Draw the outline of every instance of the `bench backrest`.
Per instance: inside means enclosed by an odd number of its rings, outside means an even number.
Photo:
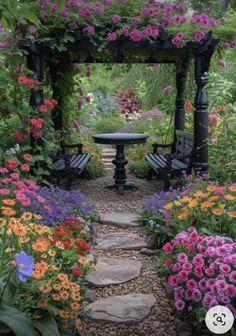
[[[176,130],[176,135],[175,150],[175,154],[183,155],[187,155],[191,153],[193,149],[194,144],[194,140],[193,135],[180,130]]]

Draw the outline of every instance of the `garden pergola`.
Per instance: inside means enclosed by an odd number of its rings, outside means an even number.
[[[143,41],[135,42],[128,40],[119,40],[111,42],[105,44],[101,41],[92,41],[85,37],[78,31],[76,31],[74,41],[68,43],[60,50],[57,48],[52,48],[53,42],[41,44],[39,43],[30,44],[24,43],[28,51],[27,62],[29,68],[33,73],[34,79],[41,81],[43,80],[43,65],[46,64],[50,70],[53,92],[53,98],[57,99],[59,103],[52,115],[55,129],[59,131],[63,126],[62,110],[60,105],[61,99],[61,95],[60,88],[55,85],[59,77],[59,71],[62,67],[72,63],[162,63],[172,63],[176,64],[176,87],[177,91],[175,113],[175,119],[174,126],[175,130],[184,130],[185,120],[185,102],[184,93],[187,73],[191,59],[194,60],[194,73],[196,84],[196,88],[194,118],[194,155],[192,165],[194,169],[199,169],[206,172],[208,165],[208,105],[207,94],[204,88],[207,83],[207,74],[210,64],[211,58],[218,40],[212,38],[211,33],[207,34],[201,43],[189,42],[182,48],[176,48],[167,34],[163,32],[158,39],[154,42]],[[31,92],[30,103],[34,107],[43,103],[43,95],[42,88]]]

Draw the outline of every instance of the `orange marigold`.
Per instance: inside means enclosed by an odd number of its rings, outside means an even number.
[[[43,237],[39,237],[36,241],[36,242],[32,244],[32,249],[35,251],[39,252],[43,252],[47,251],[51,243],[50,242],[47,238]]]
[[[70,305],[71,309],[73,310],[77,310],[80,306],[80,304],[76,302],[72,302]]]
[[[29,212],[25,212],[21,215],[21,219],[25,221],[29,221],[32,220],[33,215],[31,215],[33,214]]]
[[[66,319],[69,317],[69,312],[68,312],[64,310],[59,310],[58,314],[61,318]]]
[[[16,211],[8,207],[1,207],[2,213],[3,215],[8,216],[14,216],[16,213]]]
[[[52,297],[53,300],[56,301],[61,301],[61,298],[59,294],[53,294]]]
[[[19,225],[15,225],[11,227],[12,232],[16,235],[19,236],[24,236],[26,235],[28,231],[28,227],[27,226],[22,224],[17,224]]]
[[[223,209],[219,208],[216,208],[212,210],[212,213],[216,215],[217,216],[219,216],[223,214]]]
[[[3,199],[2,202],[4,205],[13,206],[16,204],[16,201],[12,199]]]
[[[68,281],[68,275],[63,273],[59,273],[57,276],[57,278],[61,281]]]
[[[48,305],[48,301],[46,300],[39,300],[41,301],[37,301],[36,304],[37,307],[42,309],[46,307]]]
[[[57,283],[53,285],[53,289],[58,291],[61,290],[62,286],[61,284]]]
[[[236,218],[236,211],[230,211],[229,213],[228,211],[228,216],[232,218]]]

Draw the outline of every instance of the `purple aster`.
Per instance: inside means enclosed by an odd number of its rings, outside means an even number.
[[[34,260],[33,256],[28,255],[23,251],[22,251],[15,256],[17,274],[17,278],[22,282],[26,282],[28,278],[32,276],[32,274],[34,266]]]

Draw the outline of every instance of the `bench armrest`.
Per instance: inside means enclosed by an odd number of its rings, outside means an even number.
[[[169,148],[173,146],[173,143],[167,144],[162,144],[154,143],[153,145],[152,143],[153,150],[153,154],[157,154],[157,149],[160,148]]]
[[[67,144],[63,142],[61,142],[61,148],[64,155],[66,152],[66,148],[77,148],[77,152],[78,154],[82,154],[83,145],[82,143],[76,144]]]

